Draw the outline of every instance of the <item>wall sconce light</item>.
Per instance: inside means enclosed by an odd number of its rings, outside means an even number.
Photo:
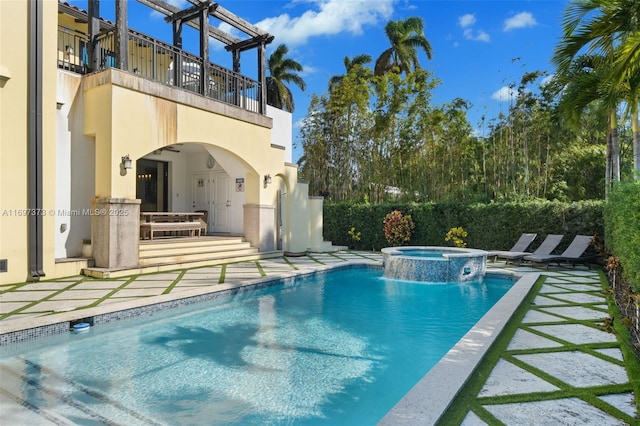
[[[132,161],[129,156],[129,154],[128,154],[124,156],[123,156],[121,160],[122,165],[124,169],[132,169]]]
[[[264,175],[264,181],[263,179],[264,185],[265,189],[269,183],[270,185],[272,181],[270,174],[266,174],[268,175]]]

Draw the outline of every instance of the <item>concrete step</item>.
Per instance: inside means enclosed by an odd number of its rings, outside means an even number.
[[[145,265],[178,263],[203,260],[207,259],[226,258],[250,255],[258,253],[258,249],[254,248],[241,237],[202,237],[204,238],[174,239],[170,239],[158,242],[146,242],[140,245],[139,258],[139,265]]]
[[[175,252],[171,254],[168,253],[163,255],[144,257],[141,256],[138,261],[139,265],[147,265],[171,263],[180,263],[204,260],[208,259],[227,258],[232,258],[256,254],[258,253],[258,249],[251,247],[241,247],[239,248],[230,248],[220,251],[206,251],[191,253],[181,253]]]
[[[144,240],[140,241],[139,248],[140,252],[155,250],[170,250],[181,249],[187,247],[212,247],[220,245],[226,245],[240,243],[245,243],[243,237],[208,237],[192,238],[186,237],[184,238],[170,238],[164,239]]]
[[[213,266],[221,264],[281,257],[284,253],[281,251],[275,251],[271,252],[266,252],[233,256],[230,257],[225,254],[213,256],[209,258],[200,260],[187,260],[179,262],[157,263],[150,265],[139,265],[135,267],[112,269],[93,267],[83,269],[82,273],[87,276],[101,279],[127,277],[133,275],[145,274],[169,271],[206,266]]]
[[[147,258],[167,256],[173,256],[177,254],[181,255],[207,253],[234,252],[243,249],[250,249],[252,248],[249,242],[239,241],[234,242],[218,243],[209,245],[193,244],[186,244],[180,247],[164,247],[161,245],[148,246],[143,249],[141,248],[139,252],[139,258]]]

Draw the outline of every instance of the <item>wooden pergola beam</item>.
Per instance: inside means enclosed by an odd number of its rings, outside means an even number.
[[[266,32],[251,24],[245,20],[232,13],[221,6],[217,7],[211,14],[211,15],[229,24],[242,31],[251,37],[255,37],[269,35]]]
[[[168,15],[172,15],[180,11],[180,9],[162,0],[136,0],[140,3],[158,12]],[[241,40],[215,27],[211,26],[209,28],[209,36],[210,36],[226,45],[234,44],[240,42]],[[200,29],[199,24],[193,21],[190,21],[185,24],[198,30]]]
[[[204,9],[208,9],[207,13],[211,13],[211,9],[215,9],[218,5],[214,3],[213,5],[210,0],[206,0],[192,7],[180,11],[168,16],[164,18],[166,22],[171,23],[176,21],[187,22],[199,17]]]
[[[213,3],[216,7],[211,9],[210,15],[226,23],[243,32],[253,38],[261,36],[266,36],[269,34],[226,9],[217,3]],[[190,4],[196,5],[211,1],[209,0],[188,0]]]
[[[231,52],[236,51],[240,52],[255,48],[263,44],[268,44],[272,42],[275,36],[268,34],[265,35],[257,36],[250,39],[244,40],[234,44],[225,47],[226,50]]]

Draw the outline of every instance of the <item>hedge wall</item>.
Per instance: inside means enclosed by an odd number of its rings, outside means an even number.
[[[606,236],[606,247],[615,256],[619,258],[624,277],[636,293],[640,291],[640,183],[631,183],[618,186],[611,193],[605,208]]]
[[[445,235],[453,227],[463,227],[469,234],[465,241],[468,247],[483,249],[509,249],[519,237],[521,233],[537,233],[538,236],[530,248],[535,249],[547,234],[562,234],[567,235],[558,249],[564,249],[576,234],[604,236],[603,201],[589,201],[573,203],[536,201],[493,204],[432,203],[390,204],[356,204],[347,202],[339,203],[324,203],[324,239],[336,244],[364,250],[378,250],[389,245],[384,238],[383,223],[385,215],[396,209],[401,211],[404,215],[409,214],[415,223],[415,229],[409,245],[427,245],[446,246]],[[361,234],[360,241],[354,241],[348,232],[353,227]]]

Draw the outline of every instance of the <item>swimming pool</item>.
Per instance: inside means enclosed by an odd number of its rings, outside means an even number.
[[[132,424],[374,424],[384,416],[511,286],[511,280],[492,280],[487,282],[439,285],[402,282],[384,279],[379,271],[355,268],[328,273],[282,285],[221,299],[200,306],[168,311],[149,318],[94,327],[89,333],[67,335],[5,348],[0,364],[3,393],[52,416],[83,424],[107,419],[111,423]]]

